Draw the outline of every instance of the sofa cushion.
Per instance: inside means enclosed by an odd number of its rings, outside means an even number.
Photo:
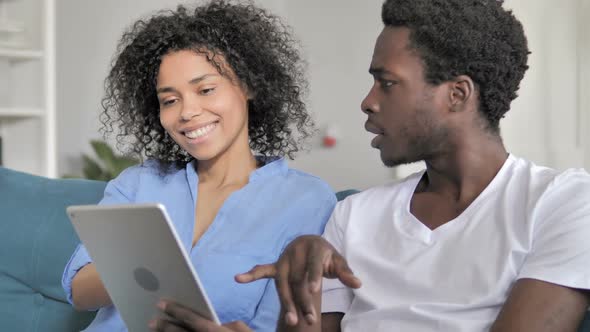
[[[106,183],[102,182],[77,179],[49,179],[19,172],[0,167],[0,299],[0,319],[2,330],[11,331],[80,331],[93,317],[92,313],[76,313],[67,302],[65,294],[61,286],[61,275],[66,264],[79,240],[75,233],[65,212],[66,206],[77,204],[96,204],[102,196]]]
[[[359,190],[353,189],[346,189],[348,190],[344,190],[336,192],[336,196],[338,201],[340,201],[351,195],[353,195],[360,192]]]

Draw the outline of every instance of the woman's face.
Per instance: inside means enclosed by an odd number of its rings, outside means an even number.
[[[171,52],[162,58],[157,78],[156,88],[160,107],[160,122],[172,139],[197,160],[204,161],[216,158],[224,153],[237,147],[248,148],[248,95],[240,85],[221,75],[216,68],[207,60],[206,56],[187,50]],[[232,75],[232,71],[225,69]]]

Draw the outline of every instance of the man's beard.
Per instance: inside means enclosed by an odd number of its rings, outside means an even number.
[[[412,138],[408,141],[406,150],[403,155],[393,156],[390,158],[381,158],[384,165],[387,167],[391,168],[399,166],[432,159],[448,150],[449,146],[447,142],[449,134],[448,129],[441,126],[437,127],[432,127],[427,131],[431,134],[427,135],[417,136]]]

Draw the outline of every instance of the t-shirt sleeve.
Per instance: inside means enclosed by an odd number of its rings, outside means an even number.
[[[324,278],[322,284],[322,302],[321,309],[322,313],[338,312],[345,313],[348,311],[353,299],[353,294],[352,290],[344,285],[337,279],[330,279]],[[347,217],[346,212],[343,211],[345,202],[338,203],[327,224],[323,236],[323,238],[333,245],[334,247],[340,254],[345,255],[343,251],[343,240],[344,234],[342,226],[338,223]]]
[[[134,198],[134,193],[137,188],[138,178],[139,166],[135,166],[124,171],[115,179],[110,181],[106,186],[103,198],[99,204],[122,204],[132,202]],[[72,292],[72,281],[79,270],[92,261],[86,249],[83,244],[79,244],[66,265],[63,272],[61,282],[69,303],[73,305]]]
[[[586,172],[578,170],[569,170],[556,177],[541,197],[532,217],[534,221],[532,249],[529,253],[517,279],[528,278],[536,279],[573,288],[590,289],[590,177]]]

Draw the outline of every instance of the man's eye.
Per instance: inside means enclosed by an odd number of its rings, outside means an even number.
[[[396,84],[395,83],[394,81],[382,80],[381,82],[381,86],[384,88],[388,88]]]

